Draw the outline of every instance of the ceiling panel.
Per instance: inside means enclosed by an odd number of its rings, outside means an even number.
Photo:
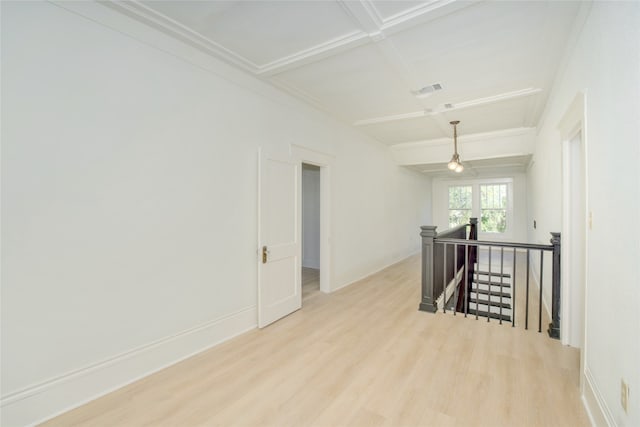
[[[144,4],[192,29],[211,40],[259,65],[263,65],[284,57],[360,30],[337,2],[329,1],[269,1],[145,1]]]
[[[272,83],[350,123],[371,119],[393,119],[357,128],[386,144],[394,144],[447,137],[448,121],[461,119],[460,132],[466,135],[537,125],[580,7],[579,1],[458,1],[350,0],[346,1],[280,0],[234,1],[144,1],[143,5],[165,15],[180,25],[158,19],[153,21],[169,34],[188,39],[196,32],[214,42],[204,48],[207,52],[253,73],[256,77]],[[108,3],[130,14],[138,14],[142,22],[149,22],[148,10],[133,1]],[[439,82],[443,89],[422,98],[415,97],[411,92]],[[397,119],[408,114],[419,114],[425,111],[435,111],[434,115],[411,119]],[[254,63],[256,68],[241,60],[238,55]],[[454,110],[445,109],[444,104],[453,104]],[[465,103],[475,106],[461,108]]]
[[[358,126],[361,130],[377,139],[381,142],[388,145],[392,145],[406,142],[440,138],[447,136],[433,118],[428,115],[423,117],[386,122],[368,125]]]
[[[426,25],[419,25],[390,36],[400,55],[409,62],[424,85],[440,81],[445,89],[426,100],[429,107],[445,103],[455,103],[543,85],[549,82],[558,63],[552,59],[559,57],[571,27],[568,23],[577,11],[578,2],[482,2],[433,21]]]
[[[368,44],[277,75],[277,79],[292,87],[302,90],[324,105],[329,105],[334,112],[352,122],[362,119],[423,110],[422,104],[411,95],[409,87],[384,60],[376,45]]]

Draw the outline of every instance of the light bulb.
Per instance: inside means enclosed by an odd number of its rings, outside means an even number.
[[[453,171],[454,170],[458,167],[458,163],[453,159],[448,163],[448,169]]]
[[[456,173],[461,173],[464,169],[463,165],[460,163],[458,163],[454,170],[455,170]]]

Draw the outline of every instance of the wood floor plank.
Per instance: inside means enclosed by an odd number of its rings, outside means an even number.
[[[589,426],[578,392],[579,353],[540,333],[535,330],[524,331],[519,315],[517,328],[461,315],[424,313],[416,310],[420,299],[420,258],[414,256],[330,295],[319,293],[305,300],[301,310],[261,330],[254,330],[47,422],[47,426],[268,426],[514,426]]]

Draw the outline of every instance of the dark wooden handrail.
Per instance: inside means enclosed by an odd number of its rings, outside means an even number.
[[[423,263],[422,277],[423,295],[419,310],[431,312],[437,311],[437,300],[442,294],[444,303],[446,304],[446,287],[452,280],[456,279],[461,268],[469,264],[465,260],[465,248],[441,243],[440,239],[451,239],[463,241],[469,236],[473,234],[477,235],[477,218],[471,218],[470,224],[465,224],[437,233],[435,226],[425,226],[421,227]],[[466,228],[470,229],[469,234]]]
[[[525,326],[528,330],[529,316],[529,283],[530,253],[540,252],[540,274],[538,310],[538,329],[541,333],[544,251],[552,252],[552,320],[547,331],[552,338],[560,338],[560,294],[561,290],[560,277],[560,233],[551,233],[551,245],[505,242],[477,241],[477,218],[471,218],[470,224],[462,225],[438,234],[435,226],[421,226],[422,248],[422,297],[418,310],[432,312],[438,311],[438,299],[442,296],[442,310],[446,313],[448,300],[452,297],[455,304],[452,308],[453,313],[463,312],[466,318],[470,305],[474,305],[475,317],[478,318],[480,307],[486,307],[486,312],[479,314],[489,319],[493,317],[500,319],[500,324],[505,319],[515,326],[516,299],[516,277],[515,273],[516,253],[518,249],[525,250],[527,255]],[[489,272],[479,272],[476,276],[474,270],[478,264],[478,251],[479,247],[488,248]],[[507,274],[503,271],[504,253],[513,253],[513,274]],[[499,252],[500,271],[492,271],[491,253]],[[471,299],[472,288],[474,284],[475,301]],[[503,293],[506,287],[512,293],[508,294]],[[447,285],[454,290],[447,292]],[[484,290],[479,286],[486,283]],[[503,316],[503,308],[508,311]],[[509,302],[504,304],[503,297]],[[492,252],[492,248],[500,250]]]

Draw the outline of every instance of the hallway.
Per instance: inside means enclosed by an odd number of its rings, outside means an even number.
[[[46,424],[50,426],[77,425],[109,426],[170,425],[283,425],[298,426],[376,425],[491,426],[584,426],[589,424],[578,394],[578,352],[536,332],[448,315],[418,312],[420,259],[414,256],[331,295],[319,294],[308,301],[301,310],[262,330],[254,330],[57,418]]]

